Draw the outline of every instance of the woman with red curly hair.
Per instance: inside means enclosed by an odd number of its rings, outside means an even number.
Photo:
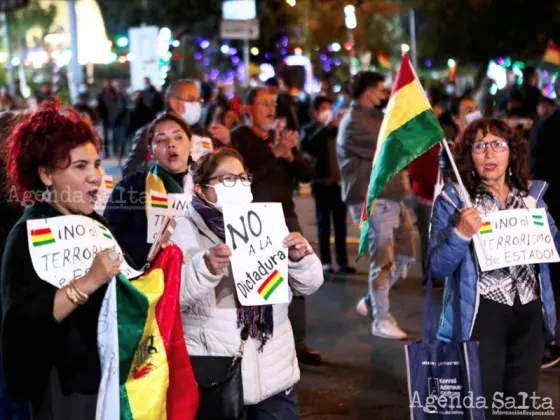
[[[487,418],[492,418],[494,397],[514,398],[516,408],[525,405],[523,395],[533,395],[537,391],[542,358],[546,342],[553,341],[556,326],[555,305],[548,264],[512,264],[506,267],[482,272],[478,266],[477,256],[473,250],[472,239],[482,228],[482,215],[505,210],[546,208],[543,198],[547,188],[546,182],[529,179],[527,142],[518,136],[505,122],[495,119],[481,119],[470,124],[456,145],[454,152],[457,163],[468,197],[464,197],[456,183],[447,184],[435,202],[431,222],[432,226],[428,258],[431,275],[436,278],[446,278],[443,309],[438,334],[439,339],[448,341],[459,335],[462,341],[473,340],[479,342],[479,356],[483,393],[486,398]],[[560,234],[550,214],[546,211],[549,226],[556,248],[560,249]]]
[[[3,367],[9,391],[13,398],[30,400],[35,419],[94,419],[101,372],[97,343],[97,322],[107,283],[119,272],[120,262],[110,250],[101,251],[94,257],[89,273],[60,289],[39,278],[33,267],[28,244],[27,221],[67,215],[84,215],[106,224],[93,210],[102,178],[101,163],[97,138],[92,128],[72,109],[61,109],[58,103],[44,102],[39,109],[17,125],[7,140],[6,149],[6,164],[8,180],[22,203],[29,204],[23,215],[10,232],[2,262],[1,283],[3,319],[2,326],[2,345]]]

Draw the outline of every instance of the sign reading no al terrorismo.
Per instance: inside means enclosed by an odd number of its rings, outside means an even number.
[[[482,271],[487,271],[512,266],[530,264],[559,262],[560,260],[550,229],[545,209],[534,209],[528,210],[518,209],[516,210],[505,210],[482,215],[483,223],[478,235],[473,238],[476,253]]]

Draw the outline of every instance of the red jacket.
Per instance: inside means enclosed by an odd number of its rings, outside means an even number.
[[[428,151],[419,157],[408,166],[409,175],[411,180],[412,192],[420,199],[432,201],[434,194],[434,188],[437,181],[439,162],[438,156],[441,145],[437,144]]]

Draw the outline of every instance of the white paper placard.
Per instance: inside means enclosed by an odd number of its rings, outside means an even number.
[[[226,243],[232,251],[231,268],[236,287],[237,296],[242,306],[255,306],[273,304],[286,303],[290,302],[290,290],[288,282],[288,250],[283,246],[283,241],[289,234],[285,221],[282,205],[278,203],[254,203],[244,206],[224,206],[224,220]]]
[[[482,272],[512,266],[530,264],[559,262],[560,260],[550,229],[545,209],[518,209],[514,210],[505,210],[482,215],[483,225],[479,233],[473,237],[476,252]]]
[[[108,202],[114,188],[114,181],[112,176],[104,175],[102,181],[102,183],[99,189],[98,194],[97,200],[95,204],[95,212],[99,214],[99,215],[103,215]]]
[[[28,246],[35,273],[43,280],[55,286],[60,288],[74,279],[84,276],[89,270],[96,254],[105,249],[113,249],[118,253],[121,264],[121,273],[130,279],[142,275],[142,273],[130,267],[123,258],[122,250],[108,229],[100,223],[86,216],[74,215],[68,215],[42,219],[27,220]]]
[[[210,137],[203,137],[193,134],[191,139],[192,143],[191,150],[191,155],[192,159],[196,162],[199,158],[205,154],[213,151],[214,150],[212,141]]]
[[[153,243],[158,235],[167,216],[170,217],[180,216],[184,214],[187,208],[188,203],[192,201],[192,194],[167,194],[154,191],[150,191],[149,198],[149,204],[147,223],[148,223],[147,234],[147,243]]]

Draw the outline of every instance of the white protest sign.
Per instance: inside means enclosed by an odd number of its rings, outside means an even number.
[[[530,264],[559,262],[560,260],[549,226],[545,209],[533,209],[529,210],[519,209],[517,210],[505,210],[482,215],[483,224],[478,234],[473,239],[477,256],[482,271],[486,271],[511,266]]]
[[[55,286],[60,288],[75,279],[84,276],[89,270],[96,254],[105,249],[112,249],[117,252],[121,263],[121,273],[128,278],[134,278],[143,274],[129,266],[123,258],[122,250],[108,229],[100,223],[86,216],[69,215],[27,221],[28,245],[31,258],[35,272],[43,280]]]
[[[211,138],[207,137],[203,137],[193,134],[191,141],[192,141],[191,154],[192,159],[196,162],[199,158],[205,154],[213,151],[214,150]]]
[[[158,235],[167,217],[182,216],[185,212],[188,204],[192,199],[192,194],[170,194],[160,193],[152,190],[149,194],[148,205],[148,216],[147,220],[148,224],[147,233],[147,243],[153,243]]]
[[[242,306],[253,306],[284,303],[288,303],[290,299],[290,290],[288,282],[288,251],[283,245],[283,241],[289,234],[285,221],[282,207],[280,203],[254,203],[244,206],[224,206],[224,220],[226,243],[232,250],[231,267],[236,286],[237,296]]]
[[[97,200],[95,204],[95,212],[101,215],[103,215],[108,202],[114,188],[114,181],[112,176],[104,175],[102,181],[102,183],[98,191]]]

